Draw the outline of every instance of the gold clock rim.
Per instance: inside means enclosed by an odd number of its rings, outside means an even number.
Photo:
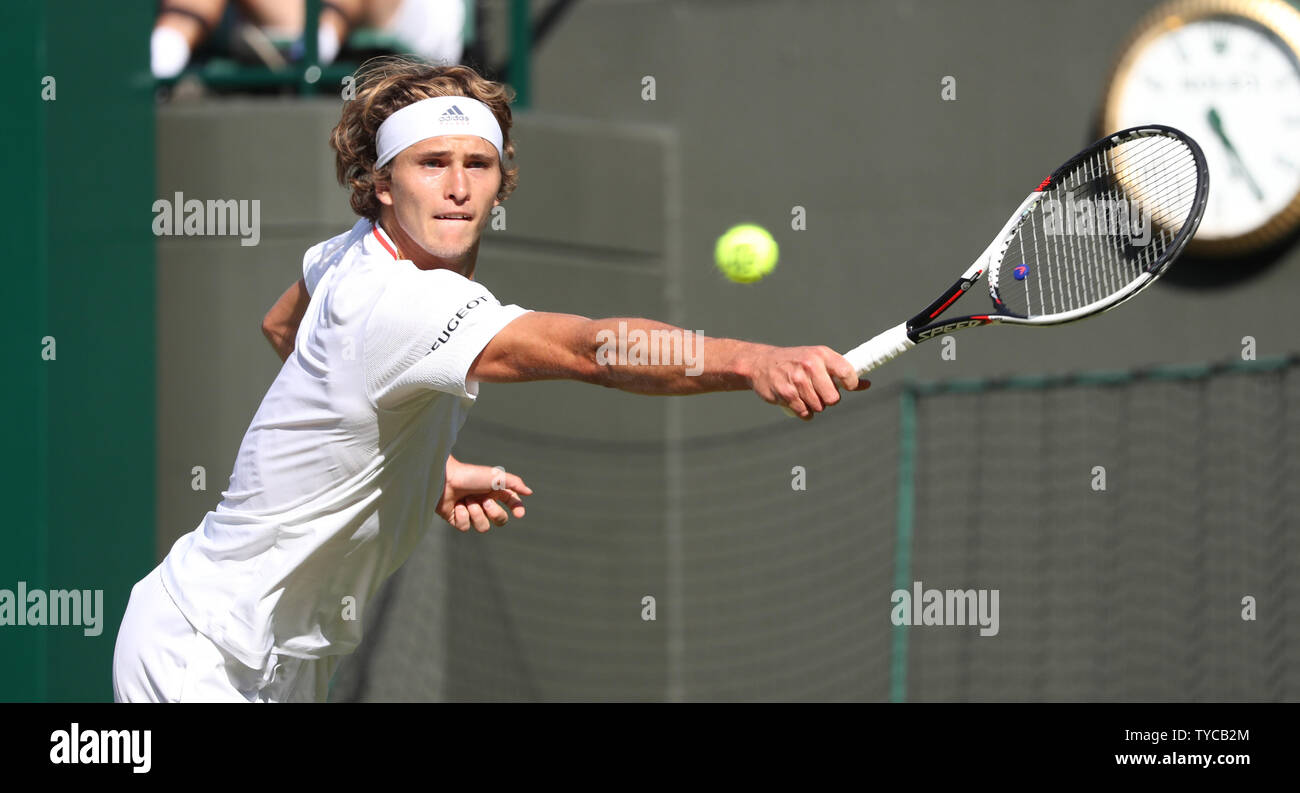
[[[1265,28],[1290,48],[1294,57],[1300,62],[1300,11],[1283,0],[1170,0],[1144,15],[1121,47],[1104,89],[1101,136],[1118,129],[1118,103],[1120,86],[1125,85],[1139,54],[1157,37],[1196,21],[1215,16],[1237,16]],[[1256,251],[1277,242],[1300,226],[1300,189],[1288,204],[1257,228],[1237,236],[1208,239],[1193,237],[1188,246],[1188,252],[1207,255],[1230,255]]]

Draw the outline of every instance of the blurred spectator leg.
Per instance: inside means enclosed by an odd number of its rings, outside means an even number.
[[[466,8],[465,0],[364,0],[366,23],[396,36],[414,52],[429,61],[444,64],[457,64],[461,60]]]
[[[187,64],[193,51],[212,31],[220,22],[227,0],[167,0],[159,11],[151,38],[151,71],[156,78],[164,79],[178,76]]]
[[[239,5],[245,17],[252,22],[267,30],[300,33],[305,22],[305,0],[239,0]]]
[[[331,63],[336,57],[353,25],[362,18],[363,8],[363,0],[326,0],[322,5],[320,25],[318,33],[318,52],[322,63]]]
[[[318,61],[324,64],[332,63],[336,58],[354,22],[362,17],[362,0],[323,0],[317,38]],[[274,35],[289,35],[295,38],[301,38],[305,20],[305,0],[240,0],[240,4],[246,16],[261,28]],[[295,46],[292,57],[297,57],[301,51],[301,46]]]

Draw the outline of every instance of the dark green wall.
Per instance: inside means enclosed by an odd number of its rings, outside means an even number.
[[[4,154],[9,186],[1,200],[12,231],[3,342],[10,427],[7,433],[3,540],[0,546],[0,589],[15,590],[21,580],[31,590],[103,590],[101,633],[88,637],[79,626],[0,626],[0,700],[96,701],[110,699],[112,646],[132,584],[148,572],[152,560],[154,511],[154,251],[150,227],[153,180],[152,84],[147,71],[151,5],[24,1],[5,3],[0,18],[0,51],[5,74]],[[54,337],[56,359],[42,360],[42,338]],[[44,77],[55,79],[53,100],[41,99]]]

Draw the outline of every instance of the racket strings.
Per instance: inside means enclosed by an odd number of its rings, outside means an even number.
[[[1195,155],[1181,139],[1165,135],[1145,135],[1088,154],[1045,189],[1038,204],[1020,221],[991,285],[1007,310],[1033,319],[1065,313],[1120,296],[1141,277],[1159,268],[1192,214],[1200,181]]]

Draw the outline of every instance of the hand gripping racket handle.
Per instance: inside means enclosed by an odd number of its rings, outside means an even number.
[[[916,345],[907,334],[907,323],[905,322],[881,333],[845,354],[846,360],[852,365],[859,376],[866,374]],[[781,407],[788,416],[797,417],[796,413],[786,406]]]

